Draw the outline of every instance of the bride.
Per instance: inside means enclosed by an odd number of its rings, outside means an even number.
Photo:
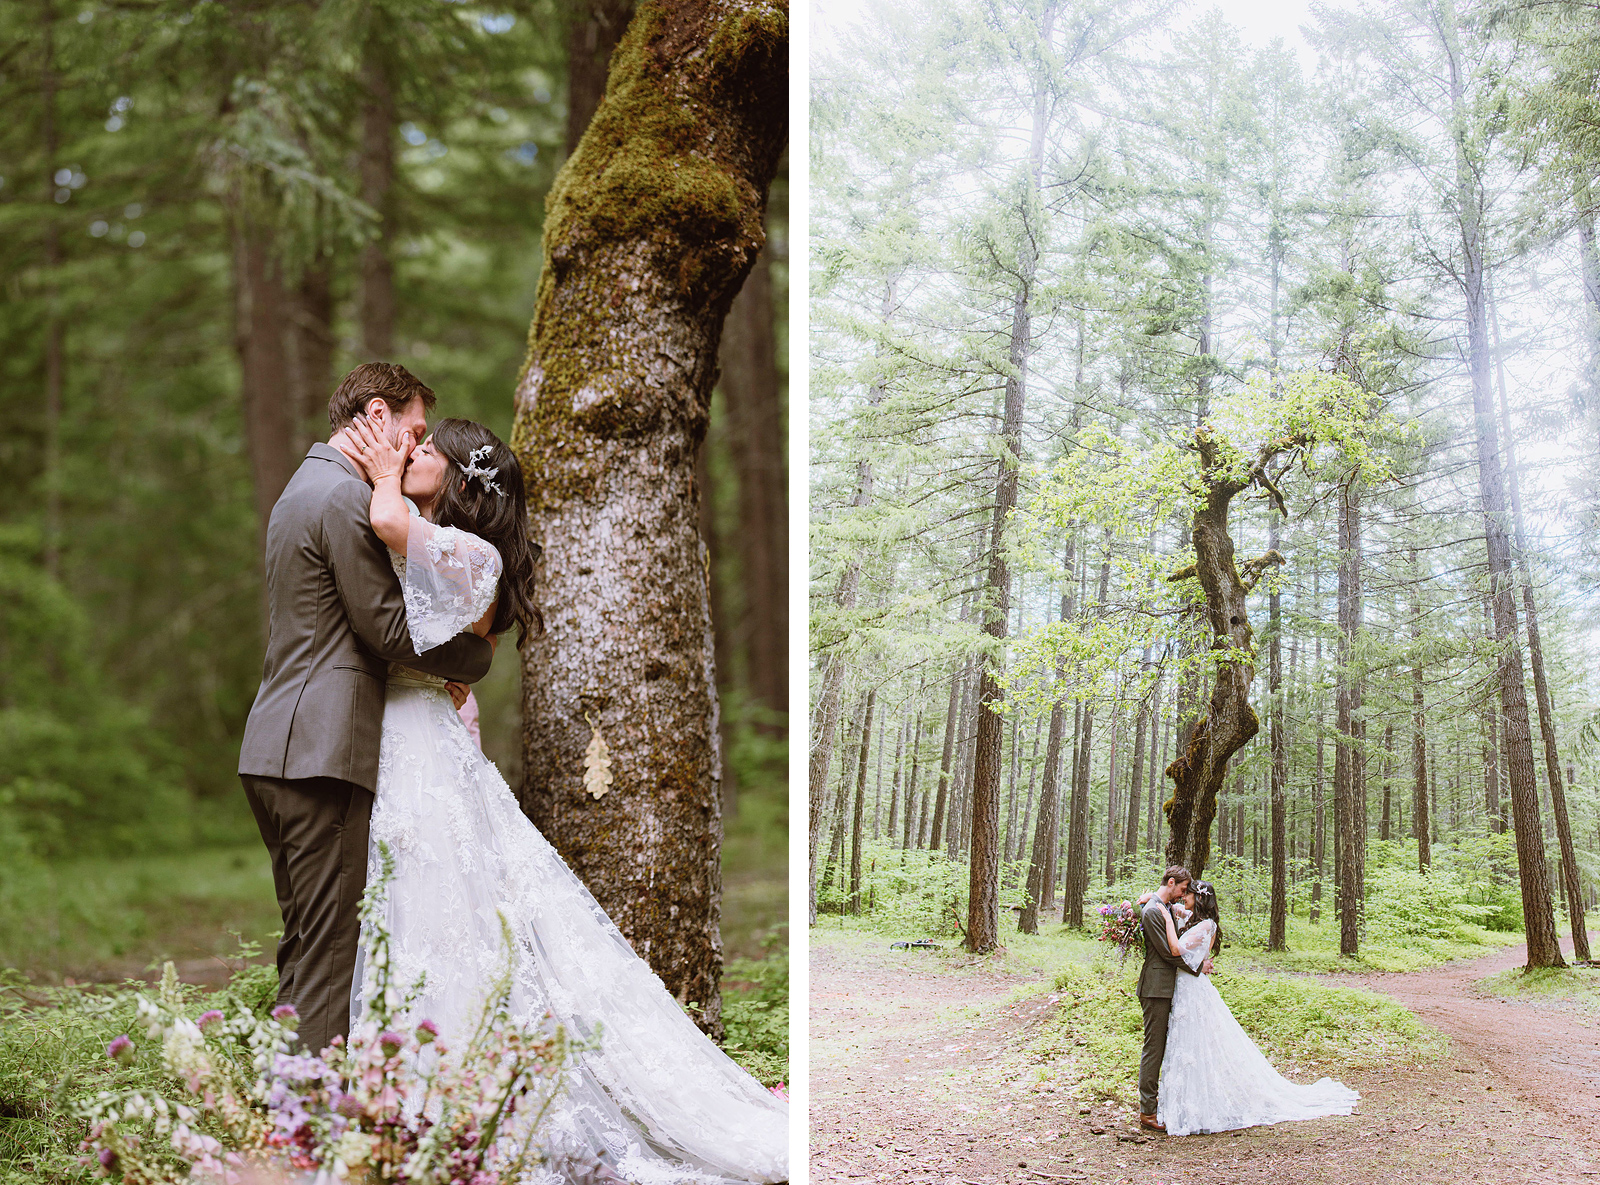
[[[1309,1085],[1297,1085],[1278,1074],[1235,1018],[1208,975],[1180,975],[1176,978],[1158,1098],[1158,1118],[1170,1135],[1228,1131],[1258,1125],[1351,1113],[1359,1093],[1327,1077]],[[1220,915],[1214,886],[1201,881],[1172,906],[1167,918],[1167,937],[1172,953],[1197,970],[1206,956],[1221,947]],[[1178,924],[1187,924],[1180,937]],[[1175,925],[1173,913],[1183,920]]]
[[[510,1012],[519,1023],[537,1023],[547,1014],[577,1040],[598,1037],[598,1049],[578,1055],[539,1131],[547,1159],[538,1181],[625,1180],[650,1185],[697,1181],[777,1182],[787,1179],[787,1108],[702,1034],[553,848],[521,811],[495,766],[482,756],[455,711],[443,679],[395,665],[389,672],[369,852],[369,881],[378,881],[380,841],[393,853],[394,873],[382,915],[389,931],[392,981],[405,987],[423,980],[409,1018],[433,1020],[445,1041],[464,1047],[479,1017],[489,987],[505,966],[502,917],[514,942]],[[365,476],[372,483],[371,520],[400,577],[410,633],[419,654],[470,628],[491,641],[515,624],[523,637],[539,620],[530,596],[535,548],[529,541],[522,474],[510,449],[483,425],[447,418],[413,451],[408,438],[393,446],[371,424],[359,418],[351,432]],[[358,967],[350,1016],[362,1017],[361,993],[376,986]]]

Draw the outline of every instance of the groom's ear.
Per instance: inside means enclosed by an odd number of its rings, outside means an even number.
[[[388,404],[382,397],[375,396],[367,401],[364,411],[369,420],[382,431],[387,429],[390,416]]]

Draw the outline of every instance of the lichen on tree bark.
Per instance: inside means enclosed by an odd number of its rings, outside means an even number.
[[[605,98],[547,198],[544,266],[525,368],[517,386],[513,445],[527,478],[532,534],[544,549],[538,593],[548,627],[523,656],[524,762],[523,806],[678,999],[699,1004],[701,1028],[720,1034],[720,761],[706,553],[699,534],[695,461],[705,433],[723,317],[762,244],[766,197],[787,132],[787,5],[767,0],[642,3],[612,58]],[[598,801],[583,792],[582,756],[591,738],[592,715],[613,755],[614,786]]]

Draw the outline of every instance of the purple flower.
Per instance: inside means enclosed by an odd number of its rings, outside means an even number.
[[[417,1027],[415,1036],[419,1044],[428,1044],[432,1042],[438,1037],[439,1033],[437,1025],[429,1019],[424,1019]]]
[[[392,1031],[386,1031],[377,1039],[386,1057],[394,1057],[404,1046],[404,1037]]]
[[[219,1010],[212,1009],[205,1012],[197,1019],[197,1026],[203,1030],[207,1025],[224,1019],[224,1014]]]
[[[283,1023],[293,1020],[298,1020],[298,1012],[292,1004],[282,1004],[274,1008],[271,1013],[273,1019]]]
[[[118,1160],[117,1154],[110,1148],[103,1148],[97,1153],[97,1158],[102,1167],[109,1173],[115,1173]]]
[[[107,1057],[124,1066],[131,1065],[135,1058],[135,1047],[126,1033],[115,1038],[107,1048]]]

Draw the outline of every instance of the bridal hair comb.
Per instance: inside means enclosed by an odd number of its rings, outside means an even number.
[[[498,475],[498,467],[487,467],[480,464],[492,452],[492,446],[484,445],[471,451],[467,464],[461,466],[461,471],[467,479],[476,478],[488,489],[504,497],[506,492],[492,479]]]

